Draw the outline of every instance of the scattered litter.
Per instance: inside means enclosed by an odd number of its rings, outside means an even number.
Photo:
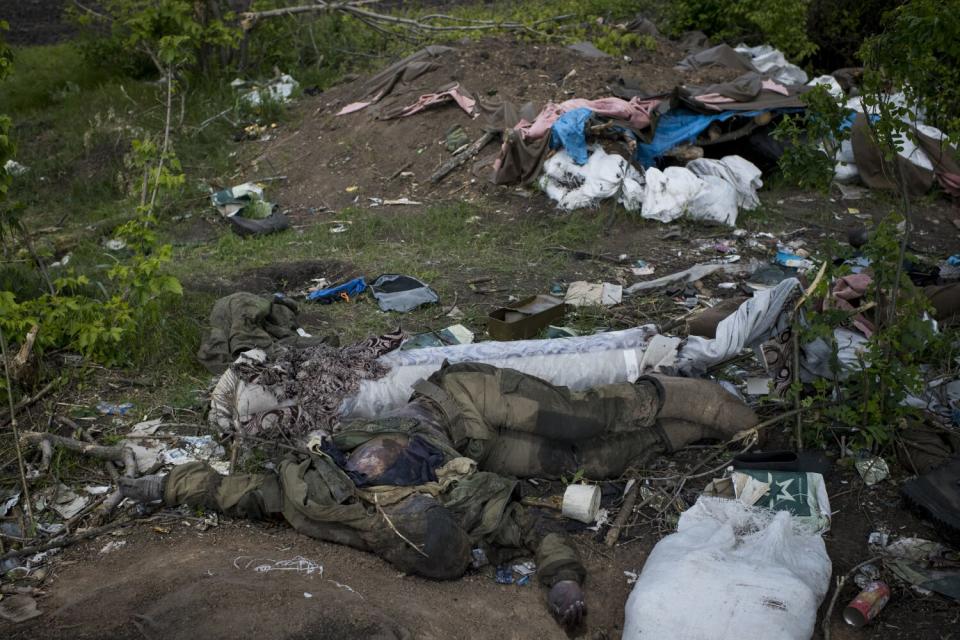
[[[543,329],[555,321],[563,318],[566,308],[563,301],[551,295],[543,294],[527,298],[510,307],[502,307],[495,310],[490,313],[487,320],[487,331],[492,338],[498,341],[506,341],[527,339],[536,335]]]
[[[325,304],[342,301],[349,302],[361,294],[366,290],[367,285],[363,277],[359,277],[336,286],[312,291],[306,297],[307,300],[316,301]]]
[[[69,487],[61,483],[56,488],[56,494],[53,500],[49,505],[56,513],[66,520],[70,519],[82,511],[89,503],[91,499],[77,494]]]
[[[521,576],[530,576],[536,572],[536,564],[532,561],[524,561],[526,562],[514,564],[512,567],[513,572]]]
[[[622,303],[623,289],[621,285],[609,283],[591,283],[584,281],[571,282],[567,289],[564,302],[573,306],[612,306]]]
[[[812,269],[814,265],[812,261],[801,256],[784,251],[778,251],[775,258],[776,264],[790,268],[795,268],[801,270],[807,270]]]
[[[312,593],[306,592],[305,592],[302,594],[305,596],[303,597],[308,599],[313,597]]]
[[[639,577],[639,573],[632,571],[626,571],[626,570],[622,572],[626,576],[628,586],[636,583]]]
[[[594,531],[599,531],[605,526],[609,523],[609,512],[605,509],[601,508],[598,511],[593,525],[587,528],[587,530]]]
[[[290,559],[284,560],[263,559],[251,556],[239,556],[233,560],[234,568],[242,570],[252,570],[257,573],[267,573],[273,571],[292,571],[302,575],[311,575],[315,573],[323,577],[323,566],[299,555]]]
[[[631,271],[634,276],[647,276],[651,275],[655,272],[655,268],[642,260],[637,260],[634,265],[631,269]]]
[[[868,458],[863,458],[856,460],[855,467],[866,485],[871,486],[889,477],[890,472],[886,461],[880,457],[872,457]]]
[[[242,95],[242,99],[252,106],[259,106],[265,98],[274,102],[285,103],[289,101],[293,92],[300,84],[288,74],[281,74],[279,77],[271,81],[267,85],[260,87],[258,86],[246,93]],[[237,87],[245,85],[244,81],[237,79],[232,82],[231,85]]]
[[[867,564],[862,566],[854,577],[854,582],[862,589],[866,589],[869,584],[880,579],[880,570],[875,564]]]
[[[134,406],[132,403],[123,403],[117,404],[105,402],[99,402],[96,407],[99,413],[105,415],[122,416],[127,414]]]
[[[471,344],[474,340],[474,333],[461,324],[450,326],[438,331],[427,332],[415,335],[404,341],[400,348],[403,350],[409,350],[427,347],[438,347],[461,344]]]
[[[358,191],[360,187],[355,185],[345,187],[345,191],[348,193],[354,193]]]
[[[768,377],[748,377],[746,380],[746,393],[753,396],[766,395],[770,394],[770,384],[772,383],[772,379]]]
[[[844,620],[850,625],[858,628],[864,626],[874,619],[877,615],[889,601],[891,593],[889,586],[883,581],[878,580],[870,583],[848,604],[843,613]]]
[[[341,223],[337,223],[332,225],[329,229],[329,233],[333,234],[337,234],[347,232],[348,228],[347,224]]]
[[[889,543],[889,534],[882,531],[874,531],[869,534],[868,539],[868,544],[872,547],[886,547]]]
[[[19,491],[11,490],[6,490],[0,489],[0,518],[6,517],[10,510],[19,503],[21,494]]]
[[[475,548],[471,550],[471,566],[475,569],[481,568],[489,564],[489,560],[485,552],[482,548]]]
[[[596,485],[572,484],[565,489],[562,504],[562,516],[589,524],[596,520],[599,512],[601,497],[600,487]]]
[[[288,218],[278,211],[276,205],[264,199],[263,187],[250,181],[227,189],[211,193],[211,203],[230,224],[233,231],[242,236],[257,235],[265,235],[289,228]]]
[[[422,205],[422,202],[414,201],[404,197],[405,198],[393,199],[369,198],[372,207],[380,206],[415,205]]]
[[[396,311],[404,313],[414,310],[424,305],[438,303],[439,297],[436,292],[425,283],[418,279],[411,276],[394,274],[380,275],[370,286],[371,293],[378,302],[381,311]]]
[[[26,621],[41,615],[42,613],[37,607],[36,600],[31,596],[24,594],[8,595],[0,596],[0,617],[13,623],[18,623]]]
[[[355,594],[363,599],[365,599],[363,595],[356,591],[350,586],[331,579],[327,580],[336,586],[336,587],[350,592]]]
[[[121,548],[125,546],[127,542],[126,540],[114,540],[109,542],[103,547],[99,551],[100,554],[108,554]]]
[[[28,167],[10,158],[4,165],[3,169],[11,176],[16,177],[22,176],[29,171]]]
[[[105,241],[104,244],[105,248],[111,251],[119,251],[125,249],[127,245],[126,241],[122,239],[118,238],[113,238]]]
[[[495,573],[495,582],[498,584],[514,584],[514,578],[512,568],[508,565],[502,565],[497,567]]]

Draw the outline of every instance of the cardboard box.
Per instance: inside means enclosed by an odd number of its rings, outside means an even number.
[[[567,307],[562,300],[551,295],[541,294],[520,301],[515,306],[499,308],[489,314],[487,327],[489,335],[495,340],[506,341],[533,338],[542,330],[564,316]]]

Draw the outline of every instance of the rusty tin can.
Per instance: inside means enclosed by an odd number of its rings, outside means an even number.
[[[862,627],[871,621],[882,609],[890,599],[891,591],[888,585],[882,581],[874,581],[867,584],[865,588],[854,598],[844,610],[843,617],[847,623],[855,627]]]

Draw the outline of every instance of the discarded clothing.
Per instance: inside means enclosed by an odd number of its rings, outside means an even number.
[[[287,229],[290,221],[281,213],[277,211],[276,205],[264,200],[262,186],[249,182],[216,192],[211,195],[211,202],[221,215],[226,218],[234,232],[241,236],[264,235]]]
[[[328,338],[304,337],[299,334],[296,319],[299,309],[294,301],[283,296],[268,298],[244,292],[238,292],[217,300],[211,311],[209,331],[201,343],[197,356],[201,363],[212,373],[223,373],[242,352],[257,348],[266,349],[277,343],[294,344],[304,347],[328,342]]]
[[[752,71],[730,82],[700,87],[682,87],[677,89],[676,94],[680,104],[698,112],[709,113],[720,111],[767,111],[777,109],[805,109],[805,104],[800,96],[810,88],[803,86],[786,87]]]
[[[342,300],[349,301],[363,293],[367,286],[364,277],[359,277],[336,286],[310,292],[306,297],[306,300],[317,301],[323,304],[329,304],[333,302],[338,302]]]
[[[696,264],[685,270],[648,281],[636,283],[625,289],[625,293],[629,295],[661,289],[673,284],[694,282],[717,272],[730,270],[739,271],[739,266],[727,264],[713,263]]]
[[[416,102],[408,106],[391,110],[380,115],[380,119],[384,120],[405,117],[418,113],[432,106],[452,101],[473,118],[476,114],[476,100],[457,83],[437,92],[420,96]]]
[[[381,310],[388,311],[408,312],[426,304],[433,304],[439,301],[438,295],[425,283],[411,276],[399,275],[380,275],[370,286],[373,296],[377,300]]]
[[[710,48],[702,50],[687,56],[678,63],[676,68],[681,71],[691,71],[716,66],[752,72],[758,71],[751,62],[749,56],[740,53],[725,43]]]
[[[537,139],[545,137],[556,121],[564,114],[575,109],[586,108],[592,110],[596,115],[622,121],[635,129],[643,129],[649,126],[653,112],[660,103],[659,99],[643,100],[638,99],[624,100],[614,96],[592,100],[577,98],[565,101],[559,104],[549,103],[542,109],[533,122],[522,120],[515,127],[526,140]]]
[[[589,157],[586,140],[585,128],[593,116],[593,112],[586,108],[578,108],[563,114],[554,124],[551,130],[551,141],[550,146],[555,149],[563,148],[577,165],[585,165]]]
[[[358,111],[378,102],[393,91],[397,85],[408,85],[424,74],[440,68],[439,59],[456,49],[439,45],[432,45],[424,48],[386,68],[363,83],[360,93],[357,97],[359,101],[346,105],[335,115],[344,115]]]
[[[856,310],[855,302],[859,302],[865,296],[873,278],[865,273],[846,275],[840,278],[834,283],[830,296],[824,303],[825,308],[835,308],[852,312]],[[853,318],[852,323],[863,335],[869,338],[875,330],[874,324],[861,314],[856,314]]]
[[[691,335],[678,353],[677,362],[678,369],[686,375],[698,375],[704,373],[706,369],[735,355],[747,347],[756,347],[772,336],[781,333],[784,327],[789,327],[792,310],[789,303],[803,290],[797,279],[791,277],[773,288],[755,293],[753,297],[740,306],[736,313],[720,322],[716,330],[716,338],[711,340]]]
[[[565,149],[557,153],[546,162],[539,184],[548,197],[557,202],[558,208],[567,211],[598,206],[602,200],[613,197],[629,211],[637,211],[643,202],[644,178],[624,157],[614,154],[607,154],[600,145],[594,145],[585,164],[580,167]]]

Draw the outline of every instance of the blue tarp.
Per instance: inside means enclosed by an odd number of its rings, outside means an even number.
[[[593,115],[593,111],[589,108],[582,107],[564,113],[552,126],[551,133],[550,147],[554,149],[563,148],[577,165],[584,165],[587,161],[589,155],[585,135],[585,128],[587,123]]]
[[[645,168],[653,166],[657,158],[674,147],[694,140],[714,122],[722,122],[734,117],[751,118],[765,112],[764,110],[748,111],[726,111],[709,114],[698,113],[684,108],[672,108],[657,120],[653,141],[648,144],[638,144],[636,158]],[[799,112],[803,109],[773,109],[777,113]]]

